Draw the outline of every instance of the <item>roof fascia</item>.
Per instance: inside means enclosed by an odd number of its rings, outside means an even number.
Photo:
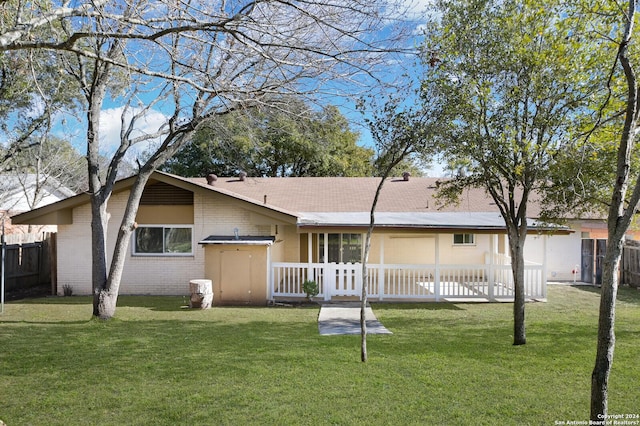
[[[407,225],[375,225],[374,232],[395,232],[399,231],[415,233],[459,233],[466,232],[480,234],[507,234],[506,229],[497,227],[467,227],[463,226],[457,227],[452,226],[448,227],[413,226]],[[346,225],[324,224],[312,225],[306,224],[298,226],[298,233],[306,233],[311,232],[316,233],[329,232],[327,233],[356,231],[357,232],[366,232],[369,227],[361,225]],[[529,228],[526,235],[570,235],[576,231],[566,228]]]

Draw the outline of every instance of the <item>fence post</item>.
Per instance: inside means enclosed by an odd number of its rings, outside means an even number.
[[[331,287],[336,285],[336,273],[333,267],[328,263],[323,263],[323,273],[324,295],[324,300],[328,302],[331,298]]]
[[[49,250],[50,274],[51,292],[52,296],[57,294],[57,233],[49,233],[48,239],[49,239]]]
[[[5,292],[5,232],[5,218],[3,215],[2,219],[1,240],[0,244],[1,246],[1,253],[0,266],[1,270],[0,277],[0,313],[4,314]]]
[[[439,244],[439,234],[437,234],[435,238],[435,263],[434,280],[434,284],[435,300],[437,303],[440,299],[440,279],[441,281],[440,271]]]
[[[489,250],[488,281],[487,279],[488,289],[488,297],[491,302],[495,301],[495,291],[496,279],[495,275],[496,251],[497,235],[490,235],[489,241],[490,245]]]

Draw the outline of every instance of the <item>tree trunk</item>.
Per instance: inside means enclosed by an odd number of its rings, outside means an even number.
[[[91,224],[92,246],[92,275],[93,299],[93,315],[100,318],[104,318],[101,313],[104,309],[99,306],[103,305],[102,299],[107,285],[107,269],[106,236],[108,221],[108,214],[106,210],[106,201],[103,201],[100,194],[94,194],[91,198],[92,219]]]
[[[640,179],[636,174],[632,195],[627,197],[628,188],[631,181],[631,155],[635,146],[635,138],[638,125],[638,116],[640,108],[640,100],[638,90],[638,83],[633,65],[628,55],[628,47],[632,39],[636,9],[636,0],[629,0],[624,35],[619,46],[618,57],[627,81],[627,94],[624,126],[617,151],[616,174],[608,215],[608,237],[604,264],[599,312],[597,347],[595,363],[591,379],[590,420],[601,421],[606,418],[608,410],[608,383],[613,360],[615,341],[615,307],[618,285],[618,274],[625,234],[637,209],[640,198]]]
[[[513,345],[522,345],[526,344],[525,309],[524,256],[524,246],[526,235],[526,227],[524,233],[513,230],[509,230],[509,244],[510,248],[512,272],[514,283],[514,303],[513,307],[514,317],[514,336]]]
[[[375,224],[375,219],[374,214],[379,194],[384,181],[384,177],[381,183],[379,184],[370,214],[370,222],[366,236],[362,267],[362,277],[361,300],[360,314],[361,336],[361,362],[367,362],[368,357],[367,350],[367,335],[366,316],[367,294],[368,270],[368,259],[370,251],[372,234]]]
[[[105,281],[105,285],[94,297],[94,315],[102,319],[109,319],[114,316],[119,292],[119,289],[126,259],[130,238],[136,226],[135,220],[142,195],[146,184],[153,171],[151,170],[140,171],[136,178],[130,192],[125,211],[119,230],[115,245],[108,275]]]
[[[362,294],[360,313],[361,337],[361,362],[367,362],[368,358],[367,347],[367,336],[366,313],[367,298],[366,283],[365,278],[363,273]],[[363,262],[363,269],[366,268],[366,264]]]
[[[87,99],[89,104],[87,112],[87,155],[88,181],[91,209],[92,269],[93,315],[102,318],[101,314],[103,302],[102,297],[107,285],[107,232],[109,217],[107,210],[107,204],[110,197],[110,189],[104,186],[100,177],[100,157],[99,153],[100,125],[100,113],[105,93],[105,86],[98,83],[90,88],[90,92]]]
[[[616,239],[615,235],[609,237],[604,261],[599,316],[597,350],[595,364],[592,374],[591,401],[590,419],[594,421],[601,421],[606,415],[608,411],[608,382],[613,360],[615,341],[614,327],[615,323],[615,305],[618,286],[618,272],[622,249],[622,238]]]

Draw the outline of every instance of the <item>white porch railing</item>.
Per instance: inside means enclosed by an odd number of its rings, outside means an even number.
[[[380,300],[390,299],[401,300],[473,300],[504,301],[512,300],[514,295],[513,279],[510,265],[444,265],[370,264],[368,268],[367,293],[370,298]],[[308,263],[273,263],[271,273],[270,298],[305,297],[302,287],[305,280],[317,281],[320,291],[319,296],[328,301],[337,296],[361,296],[362,264]],[[525,294],[528,299],[546,299],[546,280],[543,276],[543,265],[526,264],[525,269]]]

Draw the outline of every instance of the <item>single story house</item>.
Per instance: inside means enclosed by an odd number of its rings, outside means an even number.
[[[416,301],[469,300],[506,301],[514,299],[505,223],[492,201],[482,190],[466,190],[459,205],[439,206],[434,198],[439,182],[436,178],[390,178],[385,184],[377,207],[376,222],[369,259],[368,280],[363,284],[362,270],[363,248],[371,204],[380,178],[250,178],[186,178],[156,171],[151,177],[143,193],[119,294],[188,295],[190,279],[209,279],[213,281],[214,304],[258,304],[304,297],[302,285],[305,280],[317,281],[322,300],[358,299],[364,284],[371,300],[412,300]],[[14,223],[57,225],[57,283],[73,287],[74,294],[91,294],[91,215],[88,194],[80,194],[14,217]],[[550,227],[535,221],[536,206],[532,206],[525,252],[526,262],[526,295],[532,299],[546,299],[546,280],[574,280],[581,261],[581,246],[586,226],[601,227],[600,223],[573,222],[570,227]],[[112,251],[133,178],[118,181],[109,203],[108,252]]]

